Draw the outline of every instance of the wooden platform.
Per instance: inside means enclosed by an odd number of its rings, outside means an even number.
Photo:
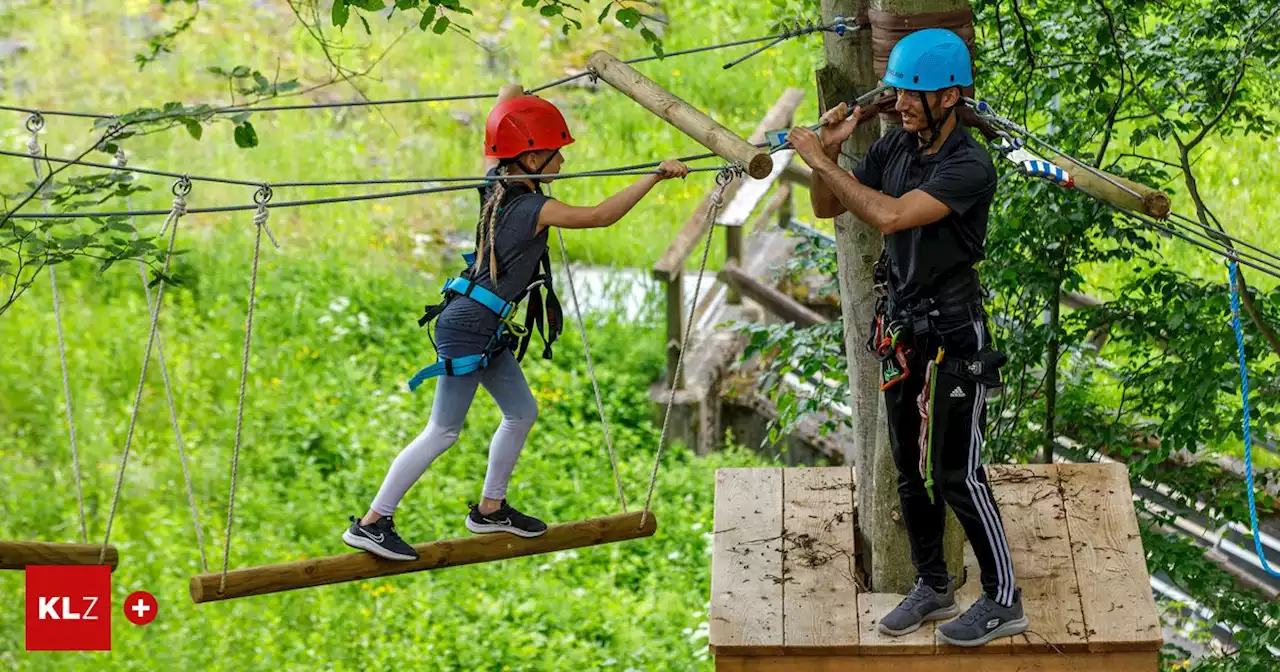
[[[992,465],[988,473],[1006,531],[1031,631],[972,649],[936,643],[933,623],[902,639],[883,636],[877,630],[878,619],[896,605],[902,595],[861,592],[854,562],[854,481],[851,467],[723,469],[717,471],[709,643],[719,670],[747,671],[856,670],[908,672],[1094,671],[1157,670],[1162,636],[1145,562],[1127,475],[1122,465]],[[962,610],[981,594],[978,570],[969,553],[968,580],[959,592]]]

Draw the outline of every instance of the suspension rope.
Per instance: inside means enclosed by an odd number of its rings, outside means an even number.
[[[48,269],[49,273],[52,299],[57,336],[67,421],[79,515],[81,543],[88,542],[81,473],[79,460],[66,352],[66,344],[60,308],[60,301],[57,287],[55,267],[51,264]],[[32,163],[37,184],[42,181],[41,160],[42,149],[37,136],[44,125],[44,119],[38,114],[32,114],[25,124],[31,134],[28,144],[28,150]],[[48,214],[48,201],[41,197],[42,210]],[[46,231],[47,237],[52,235]]]
[[[291,105],[260,106],[251,104],[220,107],[213,111],[217,114],[232,114],[244,112],[271,112],[424,103],[490,99],[497,97],[496,93],[478,93],[377,100],[359,100]],[[845,20],[838,18],[830,24],[810,25],[770,35],[709,45],[665,53],[662,57],[654,55],[630,59],[622,62],[629,64],[637,64],[670,57],[681,56],[763,42],[776,42],[817,32],[840,32],[846,30]],[[119,115],[100,113],[53,110],[6,105],[0,105],[0,110],[34,114],[102,119],[117,119]],[[525,91],[529,95],[582,78],[594,76],[589,70],[552,81]],[[160,116],[152,121],[162,121],[166,116]]]
[[[125,472],[134,436],[149,364],[153,348],[157,339],[159,317],[161,312],[163,295],[175,243],[179,220],[186,212],[186,198],[190,185],[179,186],[180,183],[174,185],[174,198],[169,216],[166,220],[164,227],[168,228],[170,224],[168,246],[160,280],[157,284],[156,299],[153,307],[149,305],[151,317],[149,335],[127,431],[125,445],[118,473],[99,562],[104,563],[114,519],[123,487]]]
[[[186,457],[179,423],[161,335],[157,332],[156,343],[156,351],[162,377],[177,449],[184,480],[203,571],[208,572],[207,556]],[[149,310],[154,310],[149,282],[147,276],[147,264],[139,258],[139,268],[145,297]],[[120,167],[126,166],[128,158],[122,147],[118,147],[114,155],[114,164]],[[190,181],[176,183],[173,188],[175,198],[180,190],[184,196],[190,192]],[[132,239],[136,241],[139,236],[135,223]],[[131,208],[131,197],[125,196],[126,206]]]
[[[270,182],[273,188],[377,185],[411,183],[429,184],[434,183],[471,182],[490,180],[517,180],[538,177],[554,177],[558,179],[569,179],[654,174],[658,171],[644,169],[655,167],[662,161],[654,161],[640,164],[572,173],[468,176],[399,177],[375,179],[353,180],[277,181]],[[57,163],[115,170],[123,170],[133,173],[232,185],[258,187],[264,181],[201,175],[107,164],[95,162],[45,156],[45,160]],[[692,161],[716,157],[714,152],[676,158],[683,162]],[[690,168],[690,172],[718,172],[719,167]],[[29,157],[19,153],[0,149],[0,156]]]
[[[245,395],[251,345],[254,310],[260,255],[262,235],[265,229],[274,246],[279,250],[279,246],[266,224],[270,215],[267,206],[272,194],[270,187],[263,185],[255,195],[256,210],[253,220],[255,231],[255,240],[252,259],[250,285],[238,400],[235,438],[231,468],[229,501],[224,546],[223,568],[218,591],[219,595],[225,592],[231,547],[233,518],[237,483],[239,454],[241,448]]]
[[[1254,490],[1254,482],[1252,462],[1252,443],[1249,388],[1249,378],[1240,311],[1241,276],[1236,262],[1232,261],[1228,263],[1231,309],[1231,322],[1236,341],[1238,364],[1241,381],[1242,420],[1246,485],[1252,534],[1256,553],[1264,570],[1273,577],[1280,577],[1280,572],[1270,566],[1262,546]]]
[[[592,383],[607,450],[616,485],[619,501],[623,513],[627,512],[627,504],[613,444],[599,386],[590,351],[585,323],[576,291],[562,228],[556,227],[563,264],[575,311],[576,318],[582,338],[588,371]],[[552,193],[548,185],[548,194]]]
[[[683,360],[690,347],[690,335],[698,302],[700,288],[707,264],[711,242],[715,229],[714,222],[724,204],[724,192],[734,178],[746,173],[739,164],[725,167],[716,177],[717,187],[712,193],[704,222],[707,232],[691,305],[672,380],[653,468],[640,524],[644,525],[651,507],[652,498],[656,487],[657,477],[678,381],[681,373]]]

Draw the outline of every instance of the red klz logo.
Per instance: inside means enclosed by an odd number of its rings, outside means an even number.
[[[111,650],[111,567],[105,566],[28,566],[26,572],[26,651],[78,650],[85,651]]]

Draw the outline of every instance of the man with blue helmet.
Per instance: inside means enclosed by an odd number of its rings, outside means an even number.
[[[914,632],[926,621],[947,619],[960,613],[942,550],[946,504],[957,514],[980,564],[983,595],[964,614],[937,627],[937,639],[953,645],[976,646],[1026,630],[1028,624],[1015,581],[1007,539],[980,459],[985,434],[987,389],[1000,386],[998,370],[1005,357],[992,349],[975,263],[983,259],[989,210],[997,182],[991,155],[973,139],[957,115],[963,88],[973,84],[969,48],[953,31],[934,28],[911,33],[894,45],[882,81],[895,90],[903,127],[878,138],[851,174],[836,163],[842,143],[855,131],[860,111],[840,104],[822,116],[822,136],[803,126],[790,130],[788,140],[814,172],[810,193],[815,216],[829,218],[849,211],[885,234],[885,251],[876,269],[877,314],[867,346],[882,363],[882,382],[902,509],[918,580],[905,599],[879,622],[880,631],[894,637]]]

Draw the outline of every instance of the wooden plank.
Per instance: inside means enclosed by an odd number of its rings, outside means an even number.
[[[926,622],[915,632],[899,637],[892,637],[879,632],[878,627],[881,617],[890,612],[905,596],[900,594],[882,593],[858,593],[858,618],[860,638],[860,650],[863,656],[897,655],[930,656],[936,652],[935,633],[936,621]]]
[[[667,334],[666,352],[667,356],[667,380],[669,385],[673,381],[676,389],[683,389],[685,385],[685,374],[683,370],[678,371],[680,353],[685,344],[683,343],[685,322],[684,311],[684,276],[680,272],[671,276],[666,282]]]
[[[1158,652],[1128,652],[1124,653],[1046,654],[996,654],[953,656],[923,656],[901,655],[877,656],[765,656],[757,657],[729,656],[717,657],[715,669],[719,672],[843,672],[855,670],[859,672],[1157,672],[1159,668]]]
[[[803,186],[807,188],[811,186],[812,180],[812,169],[802,162],[796,162],[792,161],[785,167],[782,179],[786,182]]]
[[[1070,653],[1088,650],[1079,589],[1066,526],[1066,518],[1057,465],[993,465],[987,468],[990,482],[1006,532],[1014,565],[1015,580],[1022,591],[1023,606],[1031,632],[1013,637],[1013,653],[1064,651]]]
[[[108,565],[114,570],[118,566],[119,558],[118,551],[115,546],[108,545],[104,563],[100,562],[103,546],[99,544],[0,541],[0,570],[22,570],[29,565]]]
[[[823,655],[858,652],[859,637],[857,600],[858,588],[855,571],[854,486],[852,468],[846,467],[784,468],[784,534],[783,575],[786,580],[783,598],[784,640],[787,653],[808,653],[805,649],[815,649]]]
[[[687,223],[668,247],[654,267],[653,274],[656,280],[667,281],[673,274],[681,271],[688,256],[699,243],[712,223],[707,221],[707,214],[711,206],[711,193],[707,194]],[[792,118],[796,109],[805,95],[805,90],[789,87],[768,111],[749,137],[749,141],[753,143],[763,142],[766,131],[783,125]],[[723,198],[732,199],[743,180],[735,180],[726,187]]]
[[[659,117],[729,162],[741,163],[751,177],[761,179],[769,174],[773,166],[773,160],[767,149],[757,148],[685,101],[666,90],[627,64],[605,51],[599,50],[588,57],[587,65],[600,78]]]
[[[783,641],[783,616],[784,590],[782,558],[782,518],[783,484],[782,470],[778,468],[725,468],[716,471],[715,509],[711,591],[709,646],[714,654],[763,654],[780,652]]]
[[[1067,527],[1082,602],[1086,634],[1091,652],[1158,650],[1164,642],[1152,593],[1126,468],[1120,464],[1060,464],[1059,472],[1065,507]]]
[[[716,274],[719,281],[728,285],[737,291],[761,304],[766,309],[784,320],[793,322],[801,328],[829,322],[826,318],[772,287],[761,282],[750,276],[735,264],[727,264]]]
[[[652,536],[656,529],[656,519],[651,511],[641,526],[641,511],[554,525],[541,536],[527,539],[508,534],[485,534],[414,545],[421,557],[414,561],[390,561],[364,552],[235,570],[228,573],[225,591],[220,590],[221,572],[193,576],[190,582],[190,594],[195,603],[208,602],[360,580],[391,575],[512,558]]]

